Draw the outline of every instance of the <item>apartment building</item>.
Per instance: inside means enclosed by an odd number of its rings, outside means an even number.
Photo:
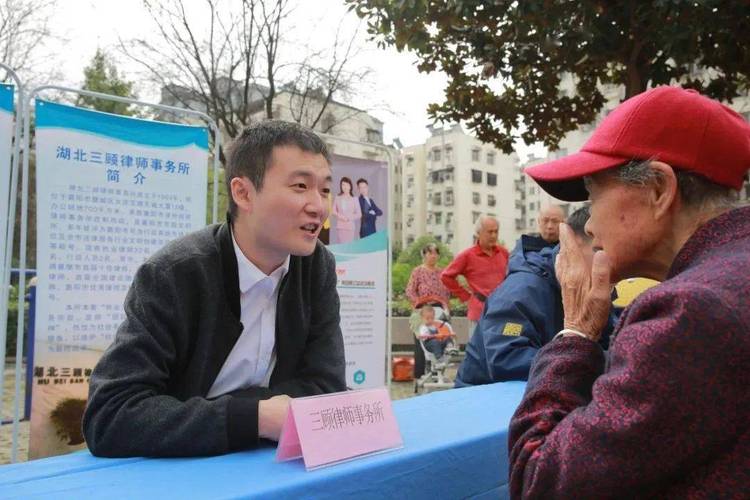
[[[459,124],[443,128],[429,127],[430,136],[424,144],[402,148],[402,209],[403,245],[408,245],[422,235],[431,234],[444,243],[455,253],[473,243],[475,222],[481,214],[493,215],[500,221],[500,242],[511,248],[518,235],[516,230],[515,181],[518,174],[516,155],[507,155],[465,133]]]

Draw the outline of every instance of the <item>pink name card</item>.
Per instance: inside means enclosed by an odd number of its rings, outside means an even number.
[[[286,420],[283,426],[276,454],[276,461],[282,461],[302,457],[307,470],[313,469],[372,454],[401,448],[403,443],[387,389],[382,388],[369,390],[341,392],[333,394],[292,399]]]

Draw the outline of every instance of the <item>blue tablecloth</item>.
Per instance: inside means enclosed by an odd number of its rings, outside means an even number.
[[[215,457],[183,459],[111,459],[97,458],[85,452],[0,467],[0,498],[74,498],[78,500],[127,498],[331,498],[506,498],[508,469],[507,448],[507,429],[510,418],[521,399],[525,384],[519,381],[439,392],[394,402],[394,409],[404,441],[403,449],[307,472],[301,460],[279,463],[274,462],[275,449],[270,447]]]

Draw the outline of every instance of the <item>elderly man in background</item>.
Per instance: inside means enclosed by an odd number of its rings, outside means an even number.
[[[477,239],[476,244],[458,253],[450,264],[443,272],[441,276],[442,282],[450,292],[464,302],[468,302],[468,311],[467,316],[470,322],[470,333],[473,332],[482,312],[487,297],[505,278],[509,254],[506,248],[498,244],[499,222],[493,217],[482,215],[476,221],[475,232]],[[469,290],[463,287],[457,280],[458,275],[463,275],[469,285]]]
[[[553,248],[559,243],[559,227],[560,223],[565,221],[565,215],[563,209],[558,205],[549,205],[542,209],[539,214],[537,221],[539,232],[536,234],[525,234],[521,236],[517,242],[515,247],[511,253],[511,259],[513,255],[525,252],[539,252],[545,248]]]
[[[527,380],[534,355],[563,328],[563,310],[560,286],[555,275],[554,267],[559,248],[555,246],[537,251],[514,252],[510,257],[508,274],[502,284],[490,296],[479,323],[466,347],[466,356],[459,368],[456,380],[456,388],[512,380]],[[574,234],[574,239],[590,265],[593,254],[591,238],[586,235],[584,227],[589,218],[589,207],[582,207],[571,214],[567,221]],[[612,313],[606,329],[599,342],[606,350],[616,317]]]
[[[561,284],[564,312],[564,330],[536,355],[524,397],[511,422],[509,435],[511,495],[516,498],[606,497],[705,498],[744,496],[750,483],[750,350],[750,207],[733,208],[750,164],[750,126],[734,111],[695,92],[672,87],[659,87],[629,99],[608,115],[579,153],[526,170],[549,194],[568,201],[591,199],[591,217],[586,227],[597,250],[589,267],[568,226],[561,225],[561,248],[555,271]],[[638,297],[623,314],[614,332],[607,362],[597,341],[608,318],[612,282],[637,275],[663,281]]]

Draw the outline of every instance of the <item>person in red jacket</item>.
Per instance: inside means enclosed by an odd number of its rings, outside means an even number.
[[[627,100],[607,116],[578,154],[525,169],[550,195],[568,201],[591,199],[591,216],[585,228],[597,250],[590,268],[574,241],[570,228],[562,223],[556,273],[561,284],[565,328],[536,355],[523,399],[511,421],[509,435],[511,496],[515,498],[747,498],[750,481],[750,359],[750,207],[736,208],[736,191],[741,188],[750,164],[750,125],[731,109],[694,91],[660,86]],[[663,282],[640,295],[623,313],[613,333],[607,359],[597,341],[607,320],[612,283],[636,275]]]
[[[470,334],[481,316],[485,300],[492,292],[505,278],[509,254],[508,250],[497,242],[498,238],[499,223],[494,217],[482,215],[478,219],[475,226],[477,240],[475,245],[464,250],[457,254],[447,268],[442,272],[441,279],[443,283],[450,292],[464,302],[468,302],[468,311],[467,316],[470,322]],[[463,275],[469,285],[469,290],[463,287],[457,280],[458,275]]]

